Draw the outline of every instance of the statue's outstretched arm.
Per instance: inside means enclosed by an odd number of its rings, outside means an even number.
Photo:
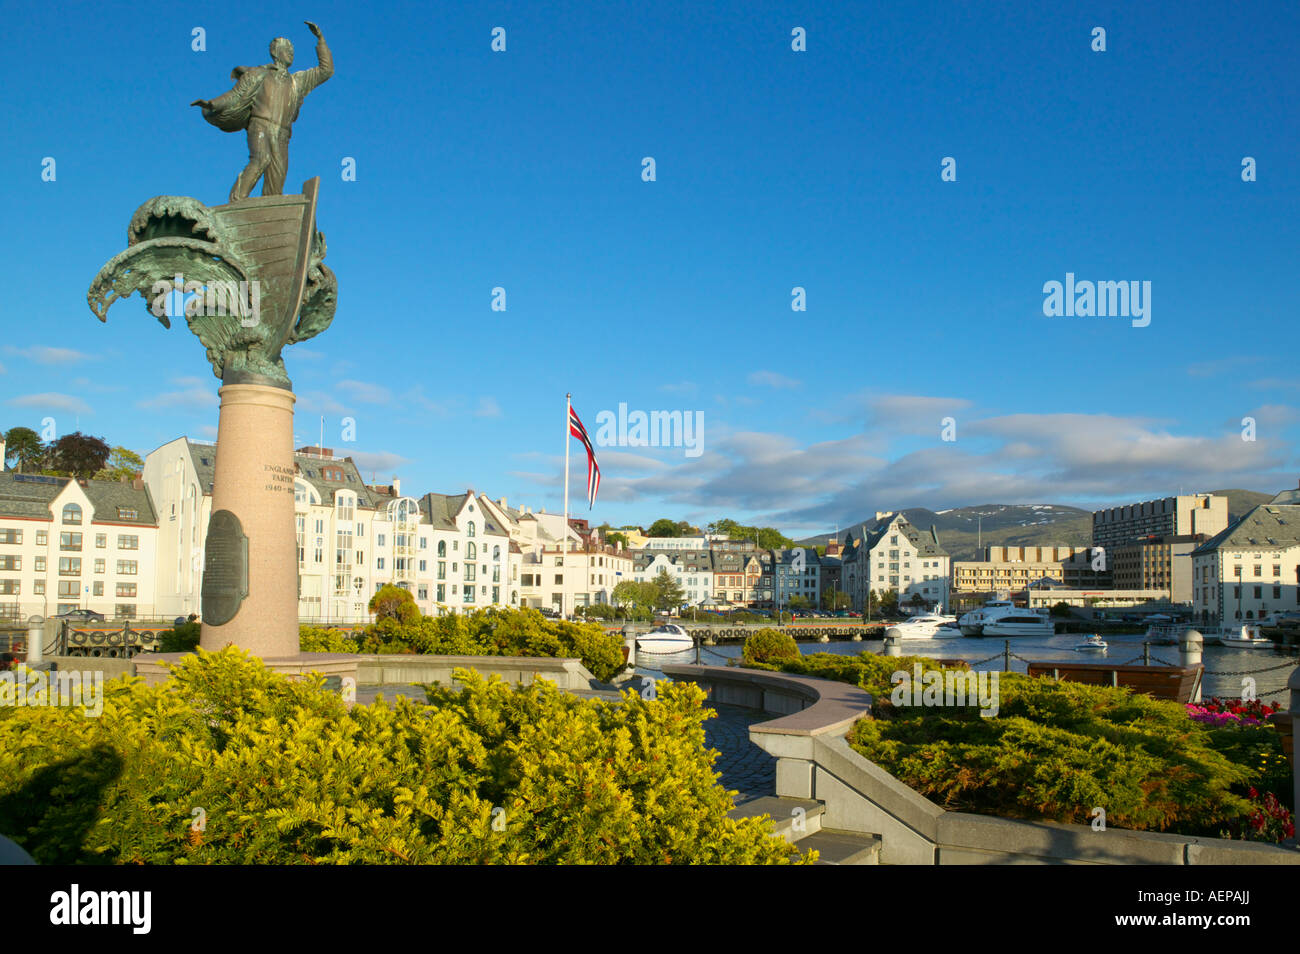
[[[258,78],[254,70],[244,70],[235,86],[231,90],[211,101],[198,101],[194,104],[203,105],[205,115],[209,112],[218,112],[233,103],[241,103],[250,95],[257,84]]]
[[[321,31],[314,23],[307,21],[307,25],[313,34],[317,37],[316,50],[318,65],[310,69],[299,72],[295,77],[300,85],[302,95],[304,96],[332,76],[334,71],[331,54]]]

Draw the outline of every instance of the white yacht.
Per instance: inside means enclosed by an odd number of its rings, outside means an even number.
[[[984,623],[993,616],[999,614],[1007,609],[1014,609],[1014,605],[1011,601],[1003,600],[992,600],[985,603],[982,607],[971,611],[961,616],[958,621],[958,627],[964,636],[981,636]]]
[[[647,633],[636,638],[637,649],[650,653],[665,654],[689,650],[694,648],[694,640],[682,626],[672,623],[661,623]]]
[[[1096,651],[1107,652],[1108,645],[1099,635],[1093,634],[1086,637],[1083,641],[1074,647],[1075,651]]]
[[[890,627],[898,630],[901,637],[905,639],[941,639],[958,637],[962,634],[955,627],[956,617],[934,614],[920,614],[909,618]]]
[[[1010,637],[1015,636],[1055,636],[1055,624],[1046,611],[1019,608],[1009,601],[990,601],[981,608],[963,616],[959,624],[962,634],[970,636]]]

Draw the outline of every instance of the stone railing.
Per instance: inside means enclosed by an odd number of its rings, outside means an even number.
[[[1300,851],[1269,845],[1224,839],[1125,830],[1111,827],[1099,832],[1086,825],[1023,821],[944,810],[851,748],[844,735],[855,720],[870,713],[871,695],[845,683],[757,670],[688,665],[664,665],[665,676],[700,684],[712,701],[776,713],[781,717],[751,726],[750,740],[777,758],[776,796],[820,800],[826,807],[821,819],[823,827],[878,835],[881,841],[882,864],[960,864],[1061,863],[1202,865],[1223,864],[1300,864]]]
[[[357,681],[359,685],[408,685],[420,683],[439,683],[445,686],[453,686],[452,673],[455,668],[472,668],[486,677],[496,675],[508,682],[528,685],[539,677],[555,683],[558,688],[569,690],[588,690],[595,680],[578,658],[514,657],[471,655],[427,655],[381,654],[358,656]]]
[[[295,672],[313,671],[313,655],[319,655],[322,664],[318,669],[327,676],[339,668],[326,663],[340,659],[355,660],[357,685],[409,685],[421,683],[439,683],[446,686],[453,685],[452,673],[457,668],[473,668],[486,677],[497,675],[509,683],[530,684],[539,676],[566,690],[590,690],[595,679],[578,658],[514,657],[467,655],[425,655],[399,654],[357,655],[304,653],[299,657]],[[44,661],[56,663],[58,670],[100,672],[109,680],[124,675],[141,675],[149,684],[165,677],[165,663],[177,662],[183,654],[145,654],[129,659],[47,656]]]

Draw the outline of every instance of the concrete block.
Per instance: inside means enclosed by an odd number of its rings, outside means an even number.
[[[781,758],[776,763],[776,795],[783,797],[810,799],[814,797],[813,790],[814,762],[800,759]]]

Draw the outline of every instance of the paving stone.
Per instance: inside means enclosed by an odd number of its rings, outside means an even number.
[[[720,753],[713,768],[722,774],[719,783],[728,789],[739,791],[736,800],[739,804],[761,796],[772,796],[775,791],[775,773],[776,759],[750,741],[748,731],[751,724],[771,719],[770,715],[735,706],[717,705],[713,707],[717,715],[705,722],[706,745]]]

